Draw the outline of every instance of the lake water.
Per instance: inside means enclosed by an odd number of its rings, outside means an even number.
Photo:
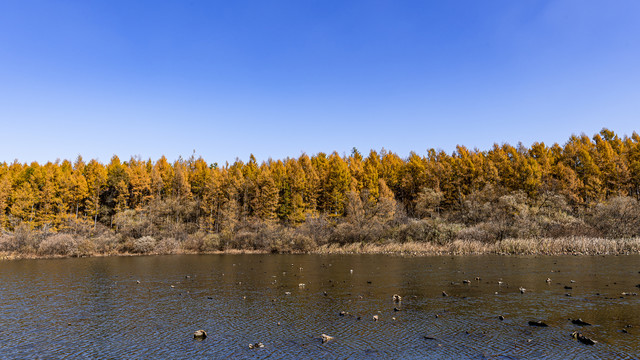
[[[522,257],[500,256],[425,257],[408,258],[379,255],[189,255],[179,256],[125,257],[0,261],[0,358],[271,358],[308,359],[411,358],[532,359],[599,358],[640,358],[640,296],[621,294],[640,292],[640,256],[574,257]],[[598,342],[593,346],[582,344],[570,336],[576,330]],[[193,333],[201,328],[209,334],[205,340],[193,340]],[[568,318],[580,318],[594,325],[581,327],[571,323]],[[527,321],[543,320],[549,327],[531,327]],[[335,337],[324,345],[319,338],[322,333]],[[402,296],[401,304],[392,302],[394,293]],[[260,342],[265,347],[250,349],[248,345]]]

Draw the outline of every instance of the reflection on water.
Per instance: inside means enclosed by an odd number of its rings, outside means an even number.
[[[640,351],[640,296],[621,294],[640,292],[640,256],[578,257],[517,257],[481,256],[404,258],[379,255],[195,255],[185,256],[129,257],[7,261],[0,264],[0,357],[17,358],[268,358],[638,358]],[[582,344],[569,335],[576,330],[598,341],[594,346]],[[192,334],[202,328],[210,335],[203,341],[194,340]],[[582,327],[572,324],[568,319],[580,318],[594,325]],[[550,327],[528,327],[529,320],[544,320]],[[335,337],[324,345],[319,338],[322,333]],[[264,342],[265,348],[249,349],[248,344]],[[403,296],[400,304],[392,302],[394,293]]]

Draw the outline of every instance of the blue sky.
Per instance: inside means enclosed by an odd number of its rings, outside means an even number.
[[[115,154],[125,160],[134,155],[155,160],[164,154],[171,160],[196,153],[211,163],[247,159],[252,152],[260,160],[335,151],[348,154],[354,146],[364,153],[383,147],[402,156],[432,148],[454,151],[456,143],[484,150],[496,143],[565,142],[571,134],[593,134],[606,127],[625,135],[640,130],[640,2],[572,0],[554,1],[326,1],[57,1],[0,1],[0,161],[43,162],[81,156],[106,162]]]

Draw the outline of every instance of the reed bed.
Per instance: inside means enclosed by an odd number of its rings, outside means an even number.
[[[611,239],[576,237],[568,237],[564,238],[514,239],[507,239],[493,243],[485,243],[478,241],[455,240],[449,243],[441,245],[432,243],[413,242],[399,243],[354,243],[345,245],[331,244],[319,247],[311,253],[328,254],[386,254],[419,256],[420,255],[468,255],[489,254],[514,255],[617,255],[640,254],[640,238],[626,239]]]

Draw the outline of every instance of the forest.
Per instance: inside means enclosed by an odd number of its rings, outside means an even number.
[[[170,162],[164,157],[154,161],[133,157],[124,162],[115,155],[105,164],[79,156],[74,160],[24,164],[17,161],[0,163],[0,252],[35,256],[204,252],[236,250],[275,252],[312,252],[321,248],[373,244],[419,244],[445,246],[456,243],[484,246],[562,239],[564,245],[593,239],[638,239],[640,233],[640,134],[619,136],[606,128],[593,136],[572,135],[564,145],[535,143],[528,147],[522,145],[496,144],[489,150],[470,149],[459,145],[452,154],[430,148],[423,154],[412,152],[406,159],[384,149],[364,155],[354,148],[350,154],[321,153],[258,163],[253,155],[247,160],[219,165],[194,156]],[[623,251],[639,251],[635,246]]]

